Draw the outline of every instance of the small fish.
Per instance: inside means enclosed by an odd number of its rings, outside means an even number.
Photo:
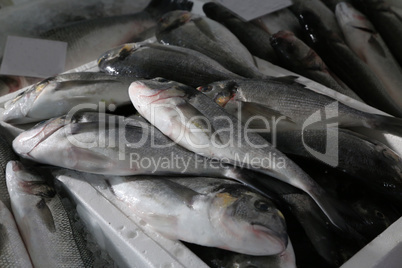
[[[361,60],[365,62],[377,77],[381,80],[385,87],[389,96],[402,108],[402,70],[397,61],[396,61],[383,40],[366,16],[357,10],[352,5],[345,3],[341,3],[336,6],[336,15],[340,26],[344,34],[346,42],[351,49],[359,56]]]
[[[216,3],[210,2],[203,5],[203,10],[208,17],[222,24],[230,30],[253,55],[275,64],[278,60],[275,52],[269,43],[270,43],[270,35],[262,29],[250,22],[245,22],[241,20],[228,10],[224,7]]]
[[[343,230],[348,230],[347,225],[338,209],[342,210],[341,206],[333,202],[316,183],[282,153],[277,150],[256,133],[247,133],[246,139],[243,126],[236,118],[226,112],[209,98],[195,89],[175,82],[157,79],[133,82],[129,89],[130,98],[138,112],[172,140],[185,148],[197,154],[235,165],[248,168],[276,178],[303,190],[313,198],[322,209],[334,225]],[[267,159],[270,155],[282,163],[282,165],[269,164]]]
[[[20,94],[16,97],[5,104],[2,120],[12,124],[22,124],[41,121],[67,114],[72,109],[78,105],[91,104],[99,105],[102,101],[107,108],[112,104],[114,109],[130,102],[127,89],[131,82],[136,79],[130,78],[113,76],[101,73],[84,73],[75,73],[63,74],[43,80]]]
[[[73,231],[73,226],[68,218],[68,214],[55,190],[45,182],[42,177],[33,171],[25,168],[20,162],[14,161],[8,162],[6,171],[7,177],[7,184],[10,194],[13,214],[34,266],[37,267],[92,267],[93,263],[93,258],[85,245],[78,243],[78,241],[84,241],[76,238],[77,233]]]
[[[253,57],[247,49],[227,28],[215,21],[208,18],[185,11],[173,11],[164,15],[157,24],[156,37],[160,43],[188,48],[199,52],[215,60],[227,69],[239,75],[251,78],[264,76],[256,67]]]
[[[0,267],[5,268],[21,267],[28,268],[33,267],[29,256],[18,230],[17,226],[11,213],[8,208],[7,208],[0,199]]]
[[[225,180],[206,178],[183,178],[178,181],[174,179],[153,177],[137,177],[108,177],[107,180],[111,186],[112,191],[118,199],[127,204],[134,213],[145,221],[154,230],[172,239],[176,239],[211,247],[223,248],[228,250],[251,255],[274,255],[284,252],[288,244],[288,239],[284,217],[271,201],[249,190],[242,185],[230,183],[226,185]],[[215,180],[212,187],[208,181]],[[191,187],[192,182],[196,183],[196,187]],[[181,185],[181,181],[186,181],[185,185]]]
[[[281,60],[281,65],[290,70],[324,85],[334,90],[357,100],[361,101],[361,99],[336,76],[326,65],[323,61],[316,53],[316,52],[295,36],[292,32],[286,31],[281,31],[271,36],[270,43]]]
[[[402,109],[398,102],[400,101],[393,98],[388,94],[387,90],[382,82],[362,60],[342,41],[338,35],[321,25],[318,17],[312,13],[309,12],[299,13],[300,22],[306,30],[313,45],[311,45],[324,61],[331,70],[357,94],[361,98],[369,105],[396,116],[402,117]]]
[[[194,86],[198,86],[203,84],[221,80],[230,77],[234,77],[241,78],[241,77],[227,70],[217,62],[198,52],[185,48],[173,46],[167,46],[159,44],[139,43],[129,44],[110,50],[100,57],[98,65],[102,71],[110,74],[128,76],[139,78],[149,78],[162,77]]]
[[[9,161],[18,159],[17,155],[13,151],[11,142],[5,133],[6,131],[1,125],[0,127],[0,202],[1,202],[10,210],[11,210],[10,199],[9,193],[7,189],[6,180],[6,165]]]

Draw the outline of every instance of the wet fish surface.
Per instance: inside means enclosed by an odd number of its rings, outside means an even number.
[[[7,210],[11,210],[10,198],[6,183],[6,168],[7,162],[13,160],[17,160],[18,158],[16,154],[14,152],[12,148],[12,145],[7,136],[5,132],[5,130],[1,125],[0,128],[0,182],[0,201],[9,209]]]
[[[285,221],[281,213],[270,200],[252,192],[242,185],[230,183],[226,185],[225,180],[208,178],[184,178],[179,180],[167,178],[145,177],[108,177],[107,179],[116,197],[131,207],[133,212],[149,224],[152,229],[172,239],[176,239],[207,246],[218,247],[237,252],[253,255],[270,255],[282,253],[286,249],[288,241]],[[191,186],[195,181],[195,187]]]
[[[250,22],[244,22],[234,15],[229,10],[218,4],[211,2],[203,5],[203,10],[208,17],[222,24],[230,30],[241,42],[250,52],[253,55],[272,63],[276,63],[278,59],[273,49],[270,44],[270,35],[266,32],[257,26]]]
[[[336,8],[336,15],[340,26],[343,32],[348,45],[370,68],[373,72],[382,82],[387,90],[388,95],[398,103],[399,107],[402,107],[402,69],[394,58],[383,40],[369,20],[360,12],[351,5],[346,3],[339,3]]]
[[[342,217],[337,209],[342,210],[341,206],[334,203],[329,197],[324,195],[324,191],[296,165],[280,152],[258,135],[248,135],[247,140],[243,135],[244,129],[237,119],[226,112],[205,95],[190,87],[174,82],[157,79],[145,81],[139,81],[132,83],[129,89],[130,98],[138,112],[148,120],[162,132],[174,141],[189,150],[201,155],[213,158],[250,169],[272,176],[303,190],[311,196],[323,210],[334,225],[343,230],[348,229]],[[286,163],[284,167],[280,168],[281,165],[262,165],[263,162],[251,164],[251,159],[263,159],[272,154],[278,159],[282,159]],[[158,111],[158,117],[150,116]],[[229,141],[239,141],[235,144],[230,144]],[[181,135],[184,131],[185,135]]]
[[[54,188],[48,185],[42,177],[33,171],[25,168],[20,162],[14,161],[10,161],[7,165],[7,186],[10,192],[12,210],[22,237],[27,248],[33,264],[36,267],[92,267],[93,257],[81,240],[75,237],[77,235],[68,217],[68,214]]]
[[[227,70],[217,62],[198,52],[185,48],[173,46],[167,46],[159,44],[137,43],[129,44],[110,50],[100,57],[98,67],[104,72],[115,75],[119,75],[148,78],[162,77],[194,86],[198,86],[210,81],[210,82],[224,79],[228,77],[234,77],[241,78],[241,77]]]
[[[104,102],[105,107],[111,107],[116,108],[126,104],[130,103],[127,89],[131,82],[135,80],[134,78],[121,77],[113,76],[102,73],[95,73],[84,72],[80,73],[75,73],[63,74],[53,77],[44,80],[31,87],[5,104],[2,120],[12,124],[22,124],[41,121],[67,114],[72,109],[78,105],[94,104],[99,105]]]
[[[321,58],[317,55],[315,51],[308,46],[301,40],[296,37],[292,32],[286,31],[281,31],[271,36],[270,43],[281,60],[281,65],[290,70],[311,79],[347,96],[357,100],[361,100],[358,96],[337,77],[326,65]]]
[[[222,25],[215,21],[208,18],[185,11],[173,11],[164,15],[158,23],[156,31],[156,37],[160,43],[184,47],[197,51],[215,60],[227,69],[239,75],[246,77],[265,77],[259,71],[256,66],[252,55],[230,31]]]
[[[11,213],[8,208],[7,208],[0,199],[0,265],[2,268],[23,267],[33,267],[29,256],[18,230],[17,226]]]
[[[339,38],[336,34],[321,26],[318,17],[311,13],[306,12],[299,14],[300,22],[307,30],[314,49],[320,56],[332,71],[356,93],[361,98],[369,105],[380,109],[395,116],[402,116],[402,112],[401,108],[398,104],[398,100],[393,99],[388,93],[384,85],[365,63]]]

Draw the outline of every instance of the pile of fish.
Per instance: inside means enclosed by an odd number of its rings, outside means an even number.
[[[394,1],[377,0],[361,1],[295,1],[293,6],[252,22],[245,22],[217,3],[208,3],[203,6],[206,17],[191,13],[192,2],[184,0],[153,0],[143,12],[115,17],[91,18],[46,30],[40,25],[33,25],[26,33],[45,38],[69,42],[66,67],[70,69],[97,59],[99,72],[80,72],[61,74],[38,82],[5,104],[1,119],[6,123],[26,129],[15,138],[1,137],[1,170],[0,235],[22,237],[0,248],[0,266],[21,262],[38,267],[56,267],[64,258],[71,262],[68,267],[93,266],[91,254],[66,221],[68,215],[51,183],[58,171],[65,169],[94,174],[107,183],[112,194],[111,203],[125,205],[152,229],[168,238],[182,241],[211,267],[339,267],[401,216],[402,186],[402,148],[392,148],[374,137],[389,135],[402,138],[402,76],[399,37],[390,31],[401,31],[402,21]],[[272,77],[261,72],[255,57],[273,63],[330,88],[341,100],[311,89],[300,83],[297,76]],[[369,113],[356,108],[351,103],[367,104],[379,109],[378,113]],[[46,166],[46,178],[32,170]],[[14,258],[11,248],[18,250],[20,258]],[[158,41],[143,40],[153,36]],[[26,167],[19,159],[34,167]]]

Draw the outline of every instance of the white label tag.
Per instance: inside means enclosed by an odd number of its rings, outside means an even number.
[[[66,58],[67,46],[66,42],[30,38],[13,36],[8,36],[3,58],[0,70],[0,74],[9,75],[35,77],[44,78],[58,74],[64,71]]]
[[[215,0],[224,6],[229,9],[240,17],[247,21],[249,21],[260,17],[274,12],[281,9],[292,5],[292,0]]]

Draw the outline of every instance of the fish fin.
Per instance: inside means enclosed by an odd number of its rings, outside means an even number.
[[[89,172],[89,170],[97,174],[108,171],[111,165],[113,165],[111,158],[108,157],[99,153],[83,148],[76,147],[72,147],[71,149],[70,147],[71,153],[71,154],[75,156],[75,155],[79,156],[76,164],[72,167],[71,168],[75,168],[78,170],[83,170],[79,167],[83,167],[84,170]],[[100,163],[105,163],[103,164],[98,164]]]
[[[157,19],[167,12],[175,10],[186,10],[191,11],[193,6],[193,2],[192,1],[184,0],[152,0],[145,9],[144,11],[150,14],[156,18]]]
[[[164,235],[164,236],[177,241],[177,237],[173,236],[174,232],[170,231],[173,229],[173,230],[177,229],[178,221],[178,220],[177,216],[169,215],[160,215],[153,213],[150,213],[146,214],[142,214],[141,216],[145,222],[158,232],[159,232]]]
[[[166,180],[164,183],[168,186],[173,193],[178,196],[180,200],[184,201],[187,207],[192,208],[193,208],[194,198],[198,196],[201,195],[197,192],[193,190],[170,180]]]
[[[274,77],[268,78],[270,79],[268,80],[275,81],[287,84],[292,84],[290,85],[296,84],[300,84],[298,85],[304,86],[296,81],[296,79],[300,78],[297,76],[291,75],[287,75],[289,76]]]
[[[54,222],[53,216],[51,211],[47,205],[45,199],[42,198],[36,205],[36,207],[39,211],[39,214],[44,224],[50,232],[54,233],[56,230],[56,228]]]
[[[372,35],[369,40],[368,42],[373,49],[375,51],[380,55],[385,58],[386,57],[386,53],[383,47],[382,47],[380,42]]]

